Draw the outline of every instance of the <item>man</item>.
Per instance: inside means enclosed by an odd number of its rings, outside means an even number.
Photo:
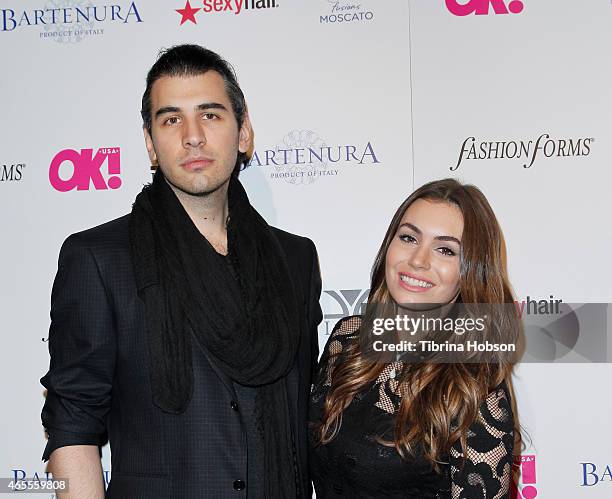
[[[322,317],[318,302],[321,284],[315,248],[310,240],[270,227],[251,206],[238,178],[238,171],[247,160],[253,136],[245,101],[231,68],[219,55],[196,45],[180,45],[163,52],[149,72],[142,107],[145,142],[152,165],[157,168],[154,179],[136,198],[131,214],[69,237],[62,247],[52,297],[49,344],[51,359],[49,372],[41,381],[48,391],[42,417],[49,439],[44,455],[55,478],[69,478],[69,493],[58,497],[92,498],[105,496],[98,448],[110,439],[112,470],[106,497],[117,498],[284,498],[310,496],[307,472],[306,414],[312,367],[318,352],[316,328]]]

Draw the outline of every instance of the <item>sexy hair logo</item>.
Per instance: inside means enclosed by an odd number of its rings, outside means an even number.
[[[189,21],[194,24],[198,24],[195,16],[200,10],[204,13],[232,13],[236,15],[249,11],[253,12],[263,9],[275,8],[279,6],[275,0],[202,0],[202,2],[194,2],[194,5],[203,5],[200,7],[191,7],[190,0],[186,0],[185,8],[174,10],[181,15],[180,26]]]
[[[538,491],[535,485],[537,480],[536,473],[536,455],[524,455],[515,457],[515,465],[520,466],[520,483],[512,483],[510,498],[513,499],[535,499],[538,495]]]
[[[519,0],[513,0],[507,3],[503,0],[470,0],[467,2],[461,2],[457,0],[445,0],[448,10],[453,14],[457,16],[465,16],[473,14],[478,15],[488,15],[491,6],[494,14],[517,14],[523,11],[524,3]]]
[[[58,153],[51,162],[49,170],[49,179],[52,186],[60,192],[66,192],[74,189],[81,190],[89,190],[91,183],[95,190],[118,189],[122,183],[120,176],[120,147],[100,148],[93,154],[94,149],[81,149],[80,152],[73,149],[66,149]],[[102,173],[102,166],[106,163],[106,172],[109,176],[106,181]],[[63,173],[60,177],[60,169],[64,164]],[[66,170],[70,171],[70,176],[66,175]]]

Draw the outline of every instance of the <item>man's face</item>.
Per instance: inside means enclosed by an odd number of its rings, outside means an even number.
[[[250,123],[247,114],[240,129],[235,118],[222,75],[212,70],[200,75],[183,77],[165,76],[154,82],[151,91],[151,113],[152,121],[151,134],[145,129],[145,141],[152,165],[158,165],[169,183],[177,189],[191,195],[201,196],[227,187],[230,177],[235,166],[238,152],[246,152],[250,147],[252,135]]]

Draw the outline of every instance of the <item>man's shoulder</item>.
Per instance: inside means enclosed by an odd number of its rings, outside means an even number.
[[[314,243],[309,238],[288,232],[273,226],[270,227],[273,233],[285,251],[289,259],[293,255],[303,258],[312,258],[316,251]]]
[[[124,250],[129,249],[129,225],[130,213],[118,218],[88,229],[74,233],[68,237],[64,243],[63,247],[73,247],[86,248],[95,251],[107,249]]]

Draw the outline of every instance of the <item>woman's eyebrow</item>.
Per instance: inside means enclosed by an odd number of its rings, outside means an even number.
[[[455,242],[460,245],[461,241],[458,239],[452,236],[444,235],[439,235],[441,236],[436,236],[434,239],[442,241],[446,241]],[[406,227],[412,230],[416,233],[420,235],[422,232],[418,227],[411,223],[407,222],[402,224],[401,223],[400,227]]]

